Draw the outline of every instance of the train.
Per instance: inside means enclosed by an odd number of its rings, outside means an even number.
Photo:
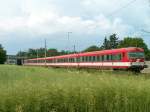
[[[64,55],[58,56],[49,57],[41,58],[27,59],[24,61],[24,65],[31,66],[37,66],[56,67],[64,67],[71,68],[69,67],[80,68],[92,68],[99,69],[104,70],[102,69],[123,70],[127,70],[136,72],[140,72],[145,68],[147,68],[147,66],[145,62],[145,58],[144,51],[142,48],[134,47],[131,47],[127,48],[123,48],[107,50],[96,51],[88,52],[77,53]]]

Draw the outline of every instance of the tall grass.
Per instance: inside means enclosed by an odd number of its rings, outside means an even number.
[[[28,67],[6,66],[0,66],[0,112],[150,112],[150,76],[146,75],[133,75],[132,73],[122,72],[112,72],[92,71],[88,72],[84,70],[79,70],[57,69]]]

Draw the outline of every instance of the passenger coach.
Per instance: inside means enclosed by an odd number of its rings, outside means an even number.
[[[111,69],[116,70],[121,69],[134,71],[139,72],[145,68],[146,67],[147,67],[145,63],[144,50],[140,48],[133,47],[131,48],[123,48],[110,50],[106,50],[90,52],[73,54],[58,56],[42,58],[31,59],[25,60],[24,65],[41,66],[60,67],[72,67],[88,68],[107,69]]]

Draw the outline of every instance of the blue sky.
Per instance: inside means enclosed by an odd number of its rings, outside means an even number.
[[[26,50],[29,48],[38,48],[44,46],[44,39],[47,38],[47,46],[50,48],[56,48],[60,50],[64,49],[68,49],[72,50],[75,44],[77,50],[82,50],[88,46],[93,45],[93,44],[98,45],[102,44],[102,42],[105,36],[108,36],[113,33],[117,33],[121,40],[125,37],[130,36],[142,37],[149,46],[150,42],[150,33],[146,33],[141,31],[143,29],[150,32],[150,0],[0,0],[0,42],[8,52],[8,54],[14,54],[21,50]],[[67,32],[72,32],[70,35],[70,40],[68,44]]]

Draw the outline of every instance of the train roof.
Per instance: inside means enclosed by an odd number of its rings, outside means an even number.
[[[141,52],[145,51],[141,48],[133,47],[129,47],[127,48],[122,48],[116,49],[106,50],[96,51],[90,52],[78,53],[65,55],[57,56],[50,57],[46,57],[46,60],[56,59],[67,58],[71,58],[83,56],[89,56],[96,55],[101,54],[99,55],[109,54],[113,54],[121,52],[130,52],[134,51],[132,52],[137,51]],[[34,59],[27,59],[30,60],[45,60],[45,58],[36,58]]]

